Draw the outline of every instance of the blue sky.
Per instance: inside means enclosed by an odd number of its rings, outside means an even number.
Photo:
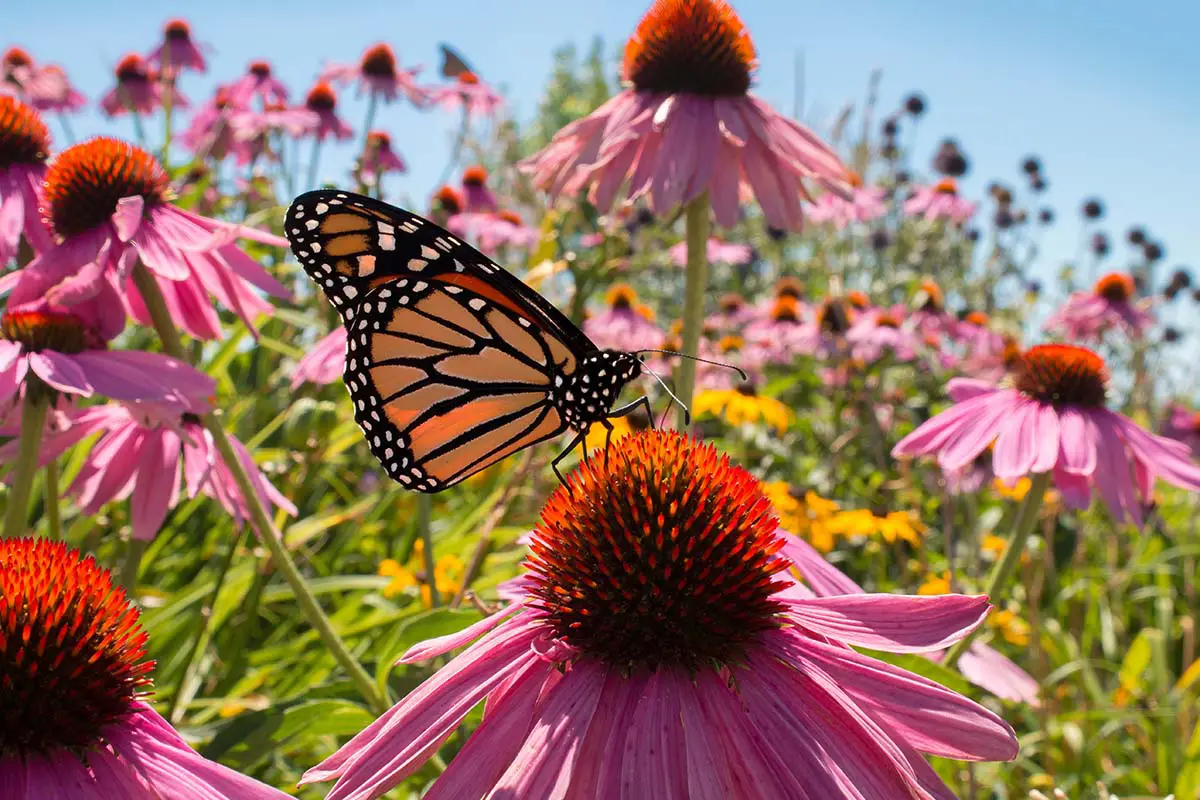
[[[792,107],[795,56],[803,50],[807,76],[805,92],[810,121],[827,121],[848,101],[862,98],[871,70],[883,69],[880,109],[893,108],[913,88],[923,92],[930,107],[919,128],[919,163],[925,163],[941,135],[956,136],[972,161],[966,191],[978,195],[993,176],[1016,182],[1019,162],[1029,152],[1041,156],[1051,185],[1044,202],[1056,209],[1061,220],[1043,242],[1043,270],[1074,254],[1078,241],[1077,209],[1084,196],[1100,195],[1109,209],[1104,225],[1119,240],[1130,224],[1143,224],[1168,247],[1167,266],[1195,261],[1200,248],[1195,199],[1200,180],[1200,104],[1194,101],[1200,54],[1191,41],[1200,25],[1200,4],[1154,0],[1135,5],[1114,0],[1012,0],[1006,3],[965,3],[946,0],[860,0],[848,3],[819,3],[808,0],[744,0],[736,4],[758,45],[761,64],[756,91],[784,110]],[[119,0],[104,3],[49,0],[42,3],[5,3],[0,15],[1,44],[22,44],[40,60],[60,62],[90,99],[96,100],[111,83],[111,67],[126,51],[146,51],[158,40],[161,23],[174,14],[191,20],[196,39],[213,45],[209,75],[184,79],[183,90],[196,103],[208,96],[215,81],[235,78],[252,58],[268,58],[299,97],[325,60],[355,61],[364,46],[383,39],[394,45],[404,64],[423,63],[436,72],[438,42],[447,40],[467,56],[485,78],[505,88],[518,118],[532,114],[557,46],[572,41],[585,48],[596,33],[614,48],[632,29],[649,0],[550,0],[426,2],[407,0],[292,0],[288,4],[217,0],[195,3]],[[400,194],[423,199],[446,162],[455,119],[445,112],[418,113],[407,107],[388,107],[376,118],[412,166],[411,174],[393,182]],[[77,134],[132,133],[127,122],[112,123],[90,113],[74,121]],[[326,152],[322,176],[337,180],[352,147]],[[346,95],[342,111],[352,126],[360,127],[365,104]]]

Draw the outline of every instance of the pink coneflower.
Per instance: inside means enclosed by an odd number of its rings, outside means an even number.
[[[748,244],[726,242],[715,238],[709,238],[706,243],[706,257],[709,264],[718,264],[722,263],[737,266],[743,266],[749,263],[753,258],[753,250]],[[672,263],[680,267],[686,267],[688,251],[686,241],[681,241],[669,248],[667,254]]]
[[[361,166],[364,176],[376,178],[381,175],[391,172],[402,173],[407,172],[407,165],[399,154],[392,149],[391,138],[388,133],[378,130],[372,130],[367,135],[364,150],[361,160]]]
[[[315,124],[306,133],[313,136],[317,141],[323,141],[330,135],[339,140],[346,140],[353,136],[353,129],[336,115],[337,94],[329,83],[319,80],[308,92],[304,107],[315,115]]]
[[[602,349],[620,349],[626,351],[663,348],[666,337],[664,333],[653,321],[653,311],[639,303],[635,291],[627,284],[617,284],[610,288],[606,294],[607,310],[586,319],[583,324],[583,331]]]
[[[995,383],[1000,381],[1021,363],[1022,352],[1016,339],[1011,336],[1000,334],[998,338],[991,336],[976,338],[959,366],[963,373],[969,377]]]
[[[10,302],[0,321],[0,407],[9,402],[24,389],[51,394],[55,392],[83,397],[102,395],[118,400],[159,402],[182,408],[206,398],[215,390],[215,381],[190,366],[165,355],[134,351],[112,351],[105,349],[105,340],[78,315],[49,308],[44,304],[20,306]]]
[[[287,87],[273,75],[271,64],[264,60],[255,60],[248,65],[247,73],[228,86],[232,103],[242,107],[247,107],[256,96],[264,103],[287,104],[289,94]]]
[[[319,123],[319,118],[317,113],[305,107],[290,107],[285,104],[265,100],[260,110],[248,109],[235,112],[230,119],[236,141],[254,143],[253,149],[260,155],[269,152],[270,135],[276,132],[280,132],[292,138],[298,138],[316,129]]]
[[[861,178],[855,173],[850,172],[848,177],[851,188],[850,197],[844,197],[834,192],[823,192],[808,211],[808,216],[812,221],[820,223],[829,222],[836,228],[841,230],[856,222],[863,223],[879,218],[886,213],[885,190],[874,186],[864,186]]]
[[[791,363],[797,355],[805,353],[808,340],[803,324],[803,312],[801,303],[795,296],[780,295],[773,302],[768,313],[758,316],[745,326],[743,333],[748,349],[756,351],[755,356],[763,362],[785,365]]]
[[[1200,414],[1184,406],[1176,404],[1170,407],[1168,415],[1162,426],[1162,434],[1166,437],[1180,442],[1188,446],[1194,457],[1200,457]]]
[[[39,210],[41,185],[50,148],[50,135],[47,127],[34,109],[14,97],[0,95],[0,268],[17,256],[20,241],[23,236],[36,253],[48,248],[52,241],[42,222]]]
[[[464,71],[457,75],[453,83],[433,86],[428,91],[429,104],[451,111],[461,109],[467,119],[493,117],[504,104],[504,98],[491,86],[469,71]]]
[[[952,178],[947,177],[940,180],[935,185],[917,186],[911,197],[905,201],[903,208],[905,214],[912,216],[922,216],[929,220],[946,219],[959,224],[964,223],[973,216],[977,208],[976,204],[959,196],[957,182]]]
[[[291,386],[294,390],[305,382],[311,382],[324,385],[332,383],[342,377],[345,364],[347,333],[343,325],[338,327],[313,345],[298,363],[292,375]]]
[[[4,84],[0,89],[11,91],[24,92],[24,86],[36,70],[37,66],[31,54],[24,48],[17,46],[13,46],[8,48],[0,58],[0,83]]]
[[[899,361],[909,361],[915,357],[920,341],[911,331],[905,328],[901,309],[873,309],[859,315],[854,323],[846,334],[846,339],[850,343],[853,357],[869,363],[887,355]]]
[[[34,259],[22,273],[9,302],[16,305],[43,298],[69,305],[91,300],[108,310],[126,307],[133,318],[144,324],[151,322],[128,275],[135,258],[140,259],[160,286],[176,324],[195,337],[212,338],[220,337],[220,321],[207,296],[215,298],[253,329],[256,316],[270,313],[273,307],[256,294],[255,288],[280,299],[291,294],[256,261],[239,248],[235,239],[247,239],[278,247],[286,246],[285,239],[264,232],[202,217],[171,205],[168,175],[148,152],[118,140],[102,136],[63,150],[51,163],[45,178],[42,209],[58,243]]]
[[[464,200],[460,192],[452,187],[444,185],[437,190],[431,198],[429,215],[432,220],[444,226],[454,217],[463,213],[464,207]]]
[[[461,181],[466,213],[480,213],[497,211],[499,206],[494,195],[487,186],[488,172],[481,166],[475,165],[464,170]]]
[[[1052,472],[1055,483],[1067,503],[1080,509],[1089,505],[1094,486],[1117,520],[1141,524],[1144,503],[1149,501],[1156,477],[1191,491],[1200,491],[1200,469],[1191,463],[1187,445],[1151,434],[1127,418],[1106,408],[1108,375],[1104,359],[1089,350],[1071,345],[1039,345],[1025,351],[1015,369],[1012,383],[992,384],[972,379],[951,379],[947,389],[956,405],[923,424],[897,444],[892,454],[901,458],[935,453],[942,469],[951,470],[965,466],[993,444],[992,466],[997,477],[1009,483],[1031,474]]]
[[[416,106],[423,107],[429,100],[427,91],[417,84],[416,79],[422,68],[400,69],[394,50],[385,43],[379,43],[365,49],[358,65],[344,64],[332,64],[325,67],[320,74],[320,80],[331,81],[343,84],[357,83],[359,96],[365,91],[371,98],[382,98],[387,102],[394,102],[402,92]]]
[[[234,114],[245,109],[234,103],[228,86],[218,86],[215,91],[213,97],[198,108],[193,115],[189,127],[180,134],[180,141],[197,155],[197,160],[204,160],[208,155],[218,160],[223,159],[236,148],[233,128],[230,121]]]
[[[1142,307],[1148,303],[1136,303],[1136,288],[1132,276],[1122,273],[1110,273],[1099,279],[1091,292],[1073,293],[1060,308],[1045,321],[1045,330],[1076,341],[1099,341],[1106,332],[1115,328],[1123,330],[1133,338],[1139,338],[1154,324],[1154,317]]]
[[[145,57],[151,65],[165,72],[177,73],[183,70],[189,70],[201,73],[206,72],[207,65],[200,48],[191,37],[190,25],[183,19],[174,19],[165,23],[163,31],[163,41]]]
[[[172,108],[184,109],[189,107],[189,100],[176,90],[173,81],[165,88],[155,68],[151,67],[141,55],[131,53],[122,58],[115,69],[116,86],[108,91],[99,102],[102,111],[110,117],[131,113],[143,115],[150,115],[165,104],[164,92],[168,92]]]
[[[708,446],[672,431],[634,432],[613,443],[610,458],[591,458],[548,500],[531,541],[524,578],[508,587],[520,598],[503,610],[461,632],[415,646],[401,660],[411,664],[471,645],[326,761],[306,773],[303,782],[338,780],[327,800],[376,799],[418,770],[456,730],[468,711],[486,698],[486,716],[429,790],[429,797],[742,797],[951,796],[920,753],[972,760],[1014,759],[1019,748],[1011,728],[995,714],[927,679],[856,652],[852,645],[899,653],[939,650],[980,624],[990,608],[986,597],[865,595],[816,598],[789,595],[777,521],[755,478]]]
[[[824,359],[847,354],[848,348],[847,335],[852,328],[857,313],[843,297],[831,296],[822,301],[808,321],[804,322],[798,337],[798,345],[805,354]]]
[[[937,336],[954,333],[958,326],[958,320],[946,310],[944,292],[934,280],[923,280],[912,300],[912,311],[908,316],[907,323],[920,334]]]
[[[730,293],[721,297],[718,303],[718,311],[706,320],[706,325],[716,331],[721,332],[738,331],[746,324],[755,318],[758,310],[740,294]]]
[[[589,186],[589,200],[604,212],[625,184],[631,199],[646,195],[652,212],[662,214],[707,192],[719,225],[731,228],[737,221],[743,183],[757,199],[770,226],[798,231],[802,224],[801,198],[808,196],[803,182],[810,179],[829,190],[847,194],[847,172],[831,148],[803,126],[783,116],[749,92],[757,61],[754,45],[740,18],[724,0],[656,0],[625,46],[623,73],[629,87],[587,117],[566,125],[545,149],[522,163],[536,185],[555,197],[561,194],[573,196]]]
[[[526,225],[520,215],[510,210],[502,210],[492,214],[488,214],[477,229],[477,236],[481,247],[485,252],[492,253],[501,247],[508,246],[523,248],[529,248],[537,243],[541,234],[539,229]]]
[[[0,653],[0,784],[5,800],[105,800],[109,798],[175,798],[179,800],[276,800],[287,795],[199,756],[143,699],[149,694],[154,663],[146,658],[147,635],[139,622],[139,611],[94,559],[53,540],[28,538],[0,539]]]
[[[64,70],[56,64],[37,65],[28,52],[18,47],[11,47],[0,60],[0,94],[15,93],[31,106],[39,111],[68,112],[76,111],[86,106],[87,100],[71,83]]]
[[[63,415],[63,427],[44,436],[39,451],[39,467],[51,461],[78,443],[98,433],[73,483],[67,489],[85,513],[95,515],[107,503],[129,499],[133,537],[146,541],[154,539],[169,511],[179,503],[181,486],[190,500],[202,492],[220,503],[240,523],[248,517],[246,502],[224,461],[214,447],[211,435],[192,411],[204,408],[194,403],[184,410],[145,404],[134,407],[118,404],[94,406]],[[269,512],[276,506],[295,516],[296,507],[267,480],[240,442],[232,441],[256,488],[260,501]],[[0,448],[0,463],[10,462],[17,454],[15,441]]]
[[[1002,698],[1015,702],[1023,702],[1035,707],[1040,706],[1039,692],[1040,687],[1036,680],[1014,663],[993,648],[980,642],[973,642],[958,661],[956,667],[970,682]],[[783,554],[789,558],[808,586],[817,597],[861,595],[866,594],[861,587],[826,561],[820,553],[799,537],[787,534]],[[927,655],[933,660],[940,660],[944,652],[934,652]]]

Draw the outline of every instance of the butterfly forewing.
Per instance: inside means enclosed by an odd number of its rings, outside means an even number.
[[[358,195],[331,190],[303,194],[290,208],[284,227],[297,257],[340,313],[349,334],[344,378],[367,442],[390,476],[406,487],[436,493],[523,448],[584,426],[587,418],[603,418],[620,386],[607,395],[586,397],[572,389],[580,362],[594,363],[605,356],[554,307],[505,270],[456,237],[423,218]]]

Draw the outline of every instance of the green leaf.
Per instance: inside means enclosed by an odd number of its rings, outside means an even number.
[[[1136,696],[1143,694],[1146,686],[1146,673],[1151,664],[1155,649],[1163,633],[1155,628],[1146,628],[1140,632],[1129,647],[1123,660],[1118,675],[1121,687]]]
[[[961,674],[923,656],[915,654],[898,654],[869,650],[862,650],[863,654],[922,676],[960,694],[971,694],[971,685]]]

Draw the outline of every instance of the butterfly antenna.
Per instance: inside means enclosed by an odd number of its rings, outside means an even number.
[[[675,395],[669,387],[658,374],[648,368],[643,360],[642,365],[643,370],[650,375],[659,383],[669,396],[684,412],[684,422],[685,426],[690,425],[691,419],[690,409]],[[644,351],[638,351],[639,353]]]
[[[674,351],[657,349],[645,349],[636,351],[635,354],[650,353],[654,353],[675,356],[694,361],[732,370],[737,372],[743,381],[749,381],[747,373],[742,369],[732,364],[711,360]]]

